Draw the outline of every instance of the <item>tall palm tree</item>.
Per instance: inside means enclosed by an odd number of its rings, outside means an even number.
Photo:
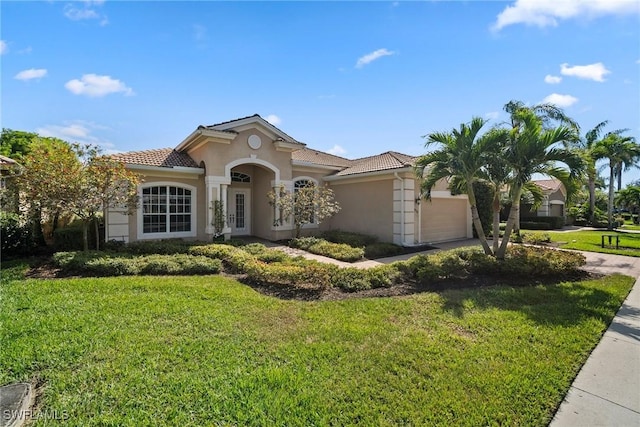
[[[576,153],[559,145],[577,139],[576,129],[563,126],[552,128],[545,125],[545,120],[537,114],[534,108],[521,106],[511,111],[513,125],[509,135],[509,142],[504,152],[505,160],[512,169],[511,190],[511,207],[505,231],[505,236],[496,255],[498,259],[503,259],[506,253],[508,239],[520,214],[520,200],[527,182],[531,181],[534,174],[541,174],[553,177],[561,181],[567,188],[571,180],[582,172],[583,164],[582,160]],[[563,168],[558,164],[564,164],[568,168]]]
[[[637,212],[640,207],[640,186],[630,185],[616,193],[615,201],[618,205],[629,209],[632,213]]]
[[[598,171],[596,167],[596,159],[593,152],[594,148],[599,140],[603,129],[608,123],[608,121],[603,121],[587,132],[584,137],[572,142],[569,146],[576,148],[583,158],[585,165],[585,171],[589,195],[589,221],[591,224],[595,223],[595,201],[596,181],[598,177]]]
[[[422,193],[429,197],[431,190],[438,181],[444,178],[451,178],[463,186],[468,197],[472,216],[472,220],[483,248],[486,254],[492,254],[483,229],[478,212],[476,198],[473,188],[473,184],[480,179],[481,170],[485,164],[489,153],[493,152],[497,144],[495,139],[489,134],[478,136],[486,121],[478,117],[474,117],[470,123],[464,123],[450,132],[436,132],[425,136],[426,140],[425,147],[437,144],[440,148],[418,158],[415,168],[416,174],[420,180]]]
[[[634,137],[621,135],[619,132],[610,132],[603,139],[599,141],[594,149],[594,155],[596,159],[607,159],[609,170],[609,189],[607,215],[608,219],[608,229],[612,231],[613,225],[614,188],[616,176],[619,170],[630,167],[636,163],[640,157],[640,147],[636,142]]]

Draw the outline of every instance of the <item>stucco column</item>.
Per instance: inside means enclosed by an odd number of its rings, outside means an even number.
[[[207,221],[205,230],[206,234],[214,234],[213,221],[213,214],[214,216],[213,207],[213,201],[216,200],[214,193],[215,188],[214,184],[211,179],[207,179],[210,177],[205,177],[206,195],[206,215]]]
[[[227,195],[228,185],[226,184],[220,184],[220,194],[221,200],[223,204],[224,215],[227,220],[226,219],[225,227],[223,231],[224,234],[230,234],[231,232],[231,228],[229,223],[228,222],[228,193]]]

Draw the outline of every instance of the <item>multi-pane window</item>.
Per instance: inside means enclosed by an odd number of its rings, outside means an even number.
[[[143,188],[142,193],[143,233],[164,233],[187,232],[191,232],[192,199],[191,190],[179,187],[169,186],[154,186]]]
[[[234,172],[236,171],[232,172],[231,173],[231,181],[233,182],[250,183],[251,179],[249,175],[239,172]]]
[[[301,212],[297,212],[296,215],[302,215],[307,216],[308,214],[309,223],[315,223],[315,211],[313,203],[313,197],[309,194],[305,194],[305,198],[307,202],[304,206],[300,206],[296,202],[297,208]],[[297,195],[303,188],[306,191],[315,191],[315,184],[313,181],[305,179],[301,179],[294,182],[294,193]]]

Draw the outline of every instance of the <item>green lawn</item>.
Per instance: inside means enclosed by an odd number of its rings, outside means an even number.
[[[12,271],[4,267],[0,290],[0,384],[16,381],[32,381],[42,385],[41,410],[68,415],[67,425],[89,426],[94,425],[283,425],[547,425],[577,373],[629,291],[634,280],[620,275],[599,280],[520,287],[505,286],[418,294],[406,297],[314,302],[287,301],[266,297],[232,279],[218,276],[97,278],[11,281]],[[33,425],[45,425],[48,420],[40,417]]]
[[[640,233],[628,233],[613,231],[599,230],[597,231],[583,231],[561,232],[549,232],[552,241],[560,243],[560,247],[564,249],[572,249],[592,252],[607,253],[629,256],[640,257]],[[605,248],[601,247],[602,235],[619,235],[619,249],[615,249],[615,239],[612,240],[612,246],[609,246],[608,240],[605,236]]]
[[[640,230],[640,225],[637,225],[629,223],[627,224],[625,224],[622,228],[622,230],[636,230],[636,231]]]

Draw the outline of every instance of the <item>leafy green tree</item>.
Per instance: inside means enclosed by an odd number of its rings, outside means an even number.
[[[27,153],[32,142],[42,138],[37,133],[13,130],[5,128],[3,128],[0,137],[0,154],[14,159],[19,160]]]
[[[595,158],[608,160],[609,174],[609,188],[607,214],[608,226],[609,231],[613,229],[613,217],[615,181],[618,171],[632,166],[637,163],[640,156],[640,146],[636,143],[635,138],[628,136],[624,136],[617,132],[613,132],[607,134],[604,138],[597,143],[593,151]]]
[[[504,258],[508,243],[508,239],[520,214],[520,201],[526,184],[531,181],[534,174],[540,174],[556,178],[569,188],[571,178],[576,178],[582,171],[583,166],[582,159],[575,153],[559,145],[573,141],[577,138],[576,127],[570,126],[549,127],[546,115],[540,116],[536,108],[528,107],[518,104],[517,108],[510,103],[505,108],[511,115],[511,121],[512,127],[509,131],[508,142],[503,153],[506,162],[512,170],[510,185],[511,206],[505,230],[505,236],[496,255],[500,259]],[[559,165],[564,164],[566,169]]]
[[[640,207],[640,186],[635,185],[630,185],[623,189],[618,192],[615,197],[615,201],[618,206],[626,208],[633,212],[637,213]]]
[[[454,185],[462,187],[467,195],[469,200],[473,223],[485,253],[492,254],[480,219],[475,192],[473,187],[481,178],[483,168],[491,154],[496,150],[499,145],[493,133],[479,135],[486,121],[478,117],[473,117],[470,123],[464,123],[450,132],[435,132],[425,136],[426,140],[425,147],[438,144],[438,149],[422,156],[417,159],[415,167],[416,174],[420,181],[421,191],[428,198],[432,189],[439,180],[446,178],[452,178]]]
[[[341,208],[335,199],[333,190],[327,187],[318,188],[310,182],[309,184],[292,192],[287,192],[284,187],[273,190],[267,194],[271,206],[275,206],[276,210],[279,214],[276,218],[276,223],[281,224],[287,219],[291,218],[294,224],[295,238],[300,237],[301,230],[304,225],[314,223],[318,224],[326,218],[330,217],[339,212]]]

